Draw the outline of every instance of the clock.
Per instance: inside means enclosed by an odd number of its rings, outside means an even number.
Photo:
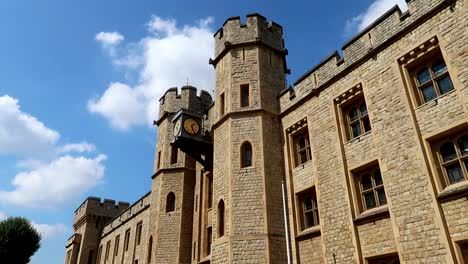
[[[181,124],[182,122],[181,121],[183,120],[179,119],[174,125],[173,130],[173,134],[175,137],[180,136],[181,132]]]
[[[192,135],[198,134],[200,127],[197,121],[191,118],[189,118],[185,120],[183,125],[186,132]]]

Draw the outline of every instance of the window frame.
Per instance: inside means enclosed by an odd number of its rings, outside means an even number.
[[[129,248],[129,244],[131,232],[131,228],[129,228],[125,231],[124,244],[124,252],[127,252]]]
[[[438,49],[425,55],[425,58],[415,61],[413,65],[409,68],[409,75],[411,79],[411,83],[417,98],[417,102],[418,106],[425,104],[438,99],[438,98],[455,90],[455,87],[447,64],[440,50]],[[452,87],[448,92],[442,93],[438,82],[448,76]],[[422,89],[430,86],[431,84],[435,93],[435,97],[427,101],[426,100],[422,91]],[[429,71],[429,79],[425,82],[419,85],[418,74],[421,70],[425,69]],[[445,71],[437,76],[434,72],[433,67],[438,61],[442,61],[445,66]]]
[[[171,192],[168,193],[166,197],[166,213],[175,212],[176,210],[176,198],[175,193],[171,191]]]
[[[245,108],[250,106],[250,88],[249,84],[244,84],[240,85],[240,106],[241,108]],[[245,98],[244,96],[246,96],[246,98]],[[244,100],[246,99],[246,101]]]
[[[299,222],[298,224],[301,231],[305,231],[311,228],[315,227],[320,226],[320,214],[319,210],[317,194],[315,186],[297,194],[297,198],[299,217]],[[311,226],[306,224],[307,214],[311,213],[313,222]],[[305,200],[310,198],[311,202],[311,209],[306,209]]]
[[[308,131],[307,124],[305,127],[292,135],[292,139],[294,155],[294,159],[295,167],[301,166],[302,165],[312,160],[312,154],[311,150],[310,137]],[[305,146],[301,149],[299,142],[302,138],[305,138]],[[301,156],[302,152],[305,152],[306,156],[306,160],[302,162],[302,158]]]
[[[377,208],[386,205],[388,201],[386,196],[385,187],[383,180],[381,171],[378,165],[375,165],[364,170],[360,172],[356,175],[359,191],[359,195],[361,202],[361,210],[362,212]],[[366,194],[370,194],[368,193],[373,193],[375,206],[369,209],[366,202]],[[369,175],[371,181],[371,185],[372,185],[370,189],[364,189],[362,182],[363,176]],[[383,190],[385,197],[385,203],[381,204],[379,197],[378,190]],[[375,174],[378,170],[382,181],[378,186],[375,179]]]
[[[245,141],[241,144],[240,151],[240,165],[241,169],[253,167],[254,161],[253,147],[250,141]],[[250,160],[245,159],[247,158],[246,151],[249,149],[250,151]]]
[[[344,103],[341,107],[342,117],[344,122],[345,128],[345,132],[347,140],[350,141],[372,131],[372,127],[369,114],[368,106],[363,93],[361,92],[355,96],[348,102]],[[360,134],[355,136],[353,132],[353,127],[355,124],[359,124]],[[351,110],[356,108],[357,114],[357,119],[351,120],[350,117]],[[363,104],[366,109],[366,113],[364,116],[361,111]],[[365,120],[367,120],[369,126],[369,130],[366,130]]]
[[[468,181],[468,153],[464,155],[460,149],[459,140],[464,137],[468,137],[468,133],[458,132],[445,137],[433,144],[437,165],[437,169],[439,174],[439,178],[444,189],[445,188],[455,184]],[[446,167],[450,166],[458,164],[461,170],[462,176],[465,179],[451,184]],[[455,150],[456,158],[448,161],[444,161],[442,153],[441,148],[445,143],[451,143]]]
[[[217,220],[217,233],[219,239],[225,235],[225,226],[226,228],[225,219],[225,204],[223,200],[224,199],[220,199],[219,203],[218,201]]]
[[[142,221],[141,221],[137,223],[136,230],[136,244],[138,247],[141,243],[142,229],[142,223],[143,225]]]

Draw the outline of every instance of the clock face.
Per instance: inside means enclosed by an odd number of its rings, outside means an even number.
[[[184,121],[184,128],[187,133],[194,135],[198,133],[200,129],[198,122],[191,118],[189,118]]]
[[[181,119],[180,119],[174,124],[173,131],[173,135],[176,137],[180,135],[181,131]]]

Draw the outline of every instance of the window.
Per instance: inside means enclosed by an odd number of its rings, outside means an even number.
[[[319,216],[318,207],[315,189],[313,189],[298,195],[300,206],[299,210],[301,215],[301,227],[303,230],[311,227],[319,225]]]
[[[468,180],[468,134],[460,134],[462,135],[457,135],[447,138],[440,142],[437,146],[438,159],[440,166],[440,171],[442,175],[444,187],[449,185]]]
[[[384,257],[379,257],[368,259],[367,263],[370,264],[398,264],[400,263],[399,258],[397,254],[391,254],[393,255],[382,256]]]
[[[252,166],[252,148],[250,143],[248,142],[244,142],[241,147],[241,167],[243,168]]]
[[[412,74],[414,83],[416,88],[419,99],[420,104],[430,101],[454,89],[450,76],[445,63],[442,57],[439,52],[432,60],[428,60],[418,67],[416,69]]]
[[[99,246],[97,255],[96,262],[98,264],[100,264],[101,257],[102,251],[102,246],[103,245]]]
[[[223,116],[224,115],[225,107],[225,99],[224,94],[223,92],[220,96],[220,107],[219,105],[220,116]]]
[[[124,248],[125,252],[128,251],[129,247],[130,231],[130,229],[127,229],[125,233],[124,244]]]
[[[141,222],[137,224],[137,226],[136,231],[137,229],[136,237],[136,241],[137,245],[140,245],[141,239],[142,228],[142,224]]]
[[[241,94],[241,107],[248,107],[250,102],[249,95],[249,86],[247,83],[246,85],[242,85],[240,86]]]
[[[217,223],[218,233],[218,237],[222,237],[224,236],[225,222],[225,210],[224,201],[222,200],[221,199],[218,205],[218,219]]]
[[[369,118],[366,104],[363,96],[355,101],[344,108],[344,120],[346,120],[348,140],[358,137],[363,134],[371,130],[371,127]]]
[[[175,194],[172,192],[171,192],[167,195],[166,202],[166,212],[171,212],[175,211]]]
[[[378,165],[357,173],[357,181],[359,193],[360,197],[361,211],[363,211],[378,207],[387,204],[383,181]]]
[[[113,256],[112,263],[114,263],[114,260],[117,255],[118,255],[118,250],[119,246],[120,236],[117,236],[115,241],[114,244],[114,252]]]
[[[307,129],[306,129],[301,132],[295,135],[293,139],[295,156],[296,166],[302,165],[303,164],[310,160],[311,160],[311,153],[309,137]]]
[[[171,164],[176,164],[178,159],[178,149],[175,145],[171,145]]]
[[[463,263],[468,263],[468,241],[462,241],[464,242],[460,242],[459,245],[462,257]]]
[[[161,151],[158,151],[157,158],[157,169],[161,168],[160,167],[161,155]]]
[[[106,245],[105,259],[105,263],[107,263],[109,257],[109,253],[111,244],[111,241],[108,241]]]
[[[90,250],[88,256],[87,264],[93,264],[94,250]]]
[[[153,240],[151,235],[149,241],[148,245],[148,249],[147,264],[151,263],[152,255],[152,250]]]
[[[207,181],[207,191],[208,195],[207,196],[207,207],[208,209],[212,208],[213,198],[213,180],[211,176],[207,175],[206,177]]]
[[[207,230],[207,255],[210,255],[211,253],[212,236],[212,227],[208,227]]]

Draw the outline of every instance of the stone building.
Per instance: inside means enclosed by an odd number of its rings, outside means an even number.
[[[160,100],[159,116],[155,118],[158,130],[151,190],[133,205],[90,197],[74,212],[74,234],[67,242],[65,264],[233,263],[347,263],[468,263],[468,0],[408,0],[409,11],[402,13],[397,6],[393,8],[343,46],[342,55],[336,51],[295,81],[294,87],[285,85],[285,75],[288,71],[281,26],[257,14],[248,15],[244,25],[239,17],[229,18],[215,34],[215,57],[209,60],[217,72],[214,99],[208,93],[189,86],[169,89]]]

